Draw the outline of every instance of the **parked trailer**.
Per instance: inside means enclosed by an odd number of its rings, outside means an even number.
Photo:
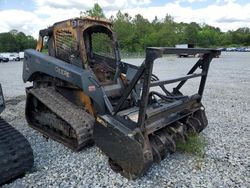
[[[19,58],[22,59],[24,58],[24,52],[19,52]]]

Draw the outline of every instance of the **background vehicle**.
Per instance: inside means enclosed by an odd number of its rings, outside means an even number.
[[[9,60],[9,59],[1,55],[0,56],[0,62],[8,62]]]
[[[196,46],[193,44],[177,44],[176,43],[175,48],[182,49],[193,48]],[[190,55],[187,53],[178,53],[178,55],[177,53],[178,57],[187,57]],[[197,54],[192,54],[194,56]]]
[[[12,61],[20,61],[20,58],[18,54],[16,53],[10,53],[9,56],[9,60]]]
[[[32,168],[33,164],[33,154],[32,149],[29,143],[24,136],[10,125],[4,120],[0,117],[0,186],[5,183],[24,174],[26,172]],[[2,90],[1,83],[0,86],[0,114],[1,114],[5,107],[5,103]]]
[[[212,49],[147,48],[145,61],[138,67],[121,61],[116,36],[112,28],[111,22],[101,19],[86,17],[59,22],[50,27],[39,32],[39,39],[36,50],[26,49],[23,68],[23,80],[33,82],[33,86],[26,88],[27,97],[25,114],[29,125],[43,134],[66,145],[74,150],[80,150],[86,146],[95,143],[102,151],[108,155],[111,168],[128,178],[136,178],[144,174],[153,163],[161,161],[166,156],[166,152],[175,152],[177,141],[185,141],[190,132],[201,132],[208,124],[204,108],[201,102],[210,62],[220,52]],[[173,79],[160,81],[158,77],[152,73],[154,60],[165,54],[182,54],[183,52],[189,55],[198,54],[204,54],[190,70],[187,75]],[[182,94],[180,90],[187,80],[195,77],[200,77],[200,82],[198,86],[198,91],[191,95]],[[48,55],[39,52],[43,49],[43,40],[44,36],[48,37]],[[164,85],[179,82],[173,91],[168,91]],[[159,87],[161,92],[155,91],[152,87]]]
[[[19,52],[19,54],[18,54],[20,59],[23,59],[24,57],[24,52]]]
[[[20,61],[20,58],[18,53],[14,53],[6,52],[5,53],[1,53],[0,56],[1,56],[6,59],[8,59],[8,61]],[[7,62],[6,60],[5,62]]]

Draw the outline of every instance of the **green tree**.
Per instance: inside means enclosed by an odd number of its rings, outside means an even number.
[[[17,45],[14,35],[10,33],[1,33],[0,36],[0,51],[3,52],[16,52],[17,50]]]
[[[200,27],[197,23],[193,22],[189,23],[191,24],[187,24],[187,26],[185,28],[184,33],[184,37],[185,43],[190,43],[197,44],[198,42],[198,34],[201,28]]]
[[[195,22],[187,23],[179,23],[175,22],[172,16],[168,14],[161,20],[156,17],[152,22],[144,18],[142,15],[138,14],[132,18],[129,14],[118,11],[116,15],[109,18],[113,23],[113,27],[117,35],[120,46],[121,52],[139,52],[144,51],[146,47],[151,46],[167,46],[169,47],[174,46],[179,43],[193,43],[197,46],[204,47],[225,47],[233,45],[246,46],[250,46],[250,28],[240,28],[234,31],[222,32],[221,33],[220,29],[206,24],[199,24]],[[98,4],[95,4],[93,8],[85,13],[87,15],[100,17],[105,18],[104,12]]]
[[[159,30],[154,32],[158,32],[158,46],[164,46],[173,47],[178,41],[176,33],[177,24],[176,24],[171,16],[167,14],[164,19]]]
[[[95,3],[93,8],[91,10],[87,10],[85,14],[88,16],[101,18],[105,18],[105,17],[104,13],[102,9],[99,5],[98,3]]]
[[[233,32],[231,32],[232,39],[232,43],[234,44],[238,44],[249,45],[250,43],[250,29],[245,27],[241,28],[240,28]]]
[[[22,51],[29,48],[35,48],[36,42],[36,40],[31,36],[26,36],[23,32],[19,32],[16,30],[11,30],[10,32],[4,33],[0,33],[0,52],[17,52]]]
[[[131,22],[131,16],[128,16],[130,15],[126,13],[122,14],[121,11],[117,11],[119,12],[117,13],[113,23],[114,30],[116,31],[120,47],[121,50],[125,52],[132,52],[133,50],[133,43],[134,27],[132,23]]]
[[[134,29],[133,40],[135,43],[132,45],[135,46],[134,51],[142,51],[146,48],[145,47],[149,45],[147,41],[147,39],[151,31],[150,28],[150,23],[147,19],[143,18],[143,16],[139,14],[137,14],[132,21],[133,25],[134,25]]]
[[[221,32],[219,28],[217,28],[207,25],[203,25],[201,30],[198,34],[199,40],[199,45],[202,47],[213,47],[220,46],[218,45],[222,42],[220,42],[220,38]]]

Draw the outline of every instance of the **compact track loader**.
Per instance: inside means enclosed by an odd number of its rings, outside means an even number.
[[[0,186],[9,181],[22,175],[33,167],[33,154],[32,149],[29,143],[24,136],[10,125],[4,120],[0,117]],[[0,114],[1,114],[5,107],[5,103],[2,91],[1,84],[0,85]]]
[[[23,67],[23,78],[24,82],[32,81],[34,86],[27,88],[26,117],[30,126],[47,136],[75,150],[80,150],[84,147],[95,143],[109,158],[109,162],[112,169],[131,179],[136,178],[144,174],[153,162],[158,162],[165,158],[167,152],[175,152],[177,141],[185,141],[189,132],[201,132],[208,124],[204,108],[201,102],[210,62],[219,52],[212,49],[183,49],[151,47],[146,49],[146,57],[144,62],[138,67],[121,61],[116,36],[112,28],[111,22],[101,19],[87,17],[72,19],[56,23],[52,26],[41,31],[36,51],[31,49],[25,51]],[[156,75],[152,74],[153,65],[155,60],[165,54],[180,54],[178,53],[195,54],[200,54],[200,58],[185,76],[173,79],[160,81]],[[199,90],[190,96],[182,94],[180,90],[187,80],[200,77]],[[42,54],[44,39],[46,39],[48,47],[48,55]],[[179,83],[171,91],[167,90],[165,84]],[[152,89],[156,87],[160,88],[161,92]]]

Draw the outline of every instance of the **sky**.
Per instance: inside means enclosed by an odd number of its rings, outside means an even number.
[[[127,13],[132,16],[140,14],[151,22],[157,15],[158,19],[163,19],[168,14],[172,16],[176,22],[182,22],[191,23],[189,22],[205,23],[219,28],[225,32],[229,30],[235,30],[241,27],[250,27],[250,0],[86,0],[9,0],[0,0],[0,32],[7,32],[13,29],[20,31],[37,38],[39,30],[46,28],[56,22],[75,17],[79,17],[81,11],[85,11],[91,9],[96,2],[103,8],[105,14],[108,18],[112,15],[116,15],[119,9],[123,13]]]

